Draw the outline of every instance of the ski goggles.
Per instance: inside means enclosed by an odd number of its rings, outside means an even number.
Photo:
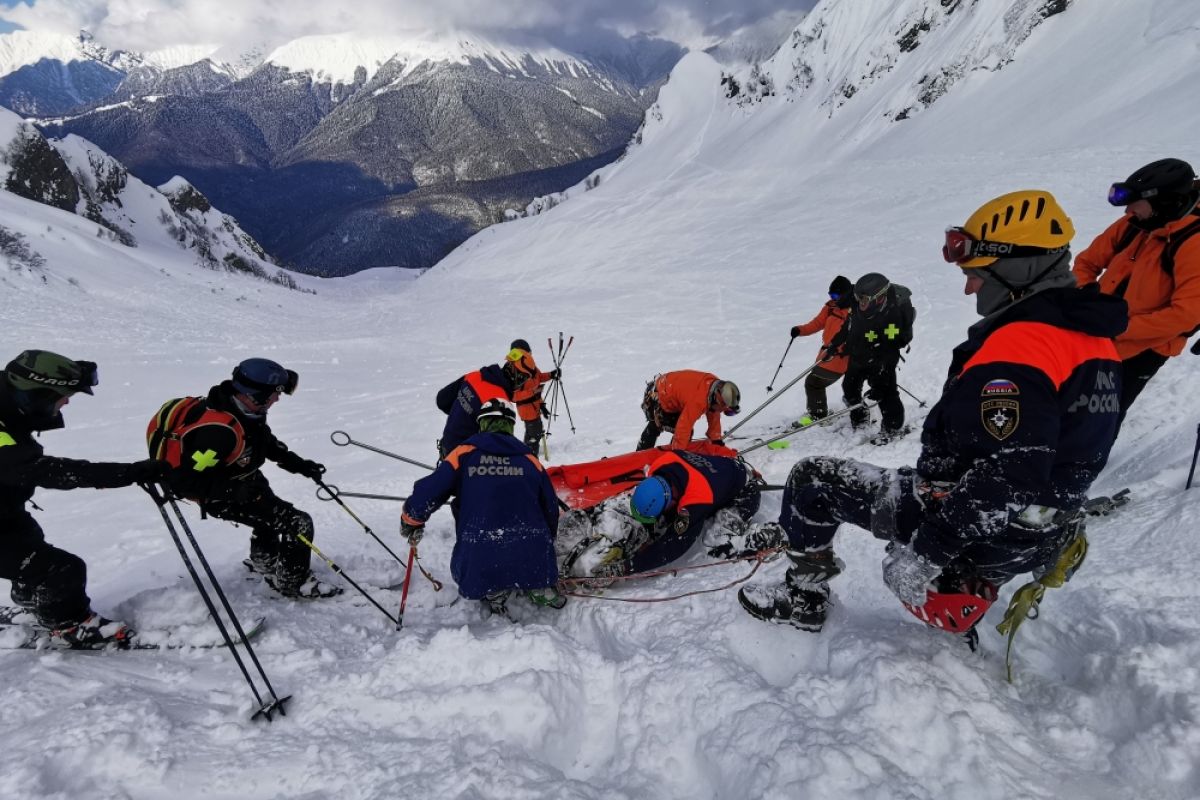
[[[527,351],[517,348],[513,348],[506,355],[506,361],[513,365],[517,372],[527,376],[533,376],[537,371],[536,364],[531,353]]]
[[[1009,258],[1030,257],[1064,252],[1070,245],[1066,245],[1056,248],[1045,248],[1028,245],[1021,245],[977,239],[968,232],[959,227],[946,228],[944,245],[942,251],[945,261],[958,264],[977,258]]]
[[[1117,182],[1111,185],[1108,194],[1108,202],[1114,206],[1126,206],[1140,200],[1158,195],[1158,190],[1153,188],[1138,191],[1124,183]]]
[[[831,300],[836,301],[840,300],[842,294],[838,292],[828,292],[829,296]]]
[[[886,297],[887,292],[891,285],[886,285],[881,289],[873,294],[855,293],[854,297],[859,306],[860,310],[865,311],[878,304],[882,304]]]
[[[299,375],[294,370],[286,369],[285,376],[280,376],[282,382],[276,383],[264,383],[250,378],[243,374],[238,374],[233,381],[236,389],[249,396],[258,403],[262,404],[278,393],[293,395],[298,386]]]

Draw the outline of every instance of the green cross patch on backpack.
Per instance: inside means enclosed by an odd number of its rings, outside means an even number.
[[[195,396],[171,400],[164,404],[151,420],[147,429],[147,443],[150,457],[189,472],[203,474],[212,469],[233,464],[241,458],[245,448],[244,431],[239,421],[231,413],[210,408],[204,399]]]

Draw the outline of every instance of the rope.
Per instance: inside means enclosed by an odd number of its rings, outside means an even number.
[[[764,563],[785,549],[782,545],[747,555],[704,564],[649,571],[627,575],[612,577],[586,577],[566,578],[559,581],[558,589],[561,594],[573,597],[632,603],[651,603],[668,602],[694,596],[724,591],[750,580]],[[744,562],[752,560],[756,562],[750,572],[741,578],[718,587],[696,590],[672,596],[648,598],[607,597],[595,593],[574,591],[574,587],[604,589],[617,582],[643,579],[686,572]]]

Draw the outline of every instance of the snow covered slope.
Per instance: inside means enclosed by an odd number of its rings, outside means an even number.
[[[1003,641],[986,622],[980,656],[914,621],[880,583],[881,544],[847,528],[838,541],[848,569],[834,588],[840,602],[826,631],[815,637],[748,618],[729,591],[646,605],[581,599],[518,628],[489,619],[416,577],[402,633],[354,595],[303,606],[273,599],[241,571],[248,532],[186,512],[241,613],[271,617],[257,648],[276,687],[296,694],[289,717],[270,726],[247,722],[248,701],[233,666],[220,651],[120,654],[0,653],[0,796],[234,798],[318,797],[609,798],[1192,798],[1200,795],[1200,622],[1196,622],[1200,489],[1182,492],[1197,421],[1194,399],[1200,360],[1187,354],[1166,364],[1133,411],[1097,491],[1133,487],[1134,505],[1091,524],[1090,559],[1066,589],[1049,592],[1040,618],[1020,630],[1015,683],[1004,681]],[[575,334],[564,372],[577,435],[560,418],[551,425],[551,462],[575,462],[629,449],[641,430],[640,390],[653,373],[692,366],[740,381],[746,409],[758,405],[793,325],[817,311],[831,276],[879,270],[913,289],[919,328],[900,382],[931,402],[973,313],[958,271],[940,260],[941,233],[994,195],[1029,186],[1052,189],[1075,220],[1081,248],[1115,216],[1103,200],[1108,183],[1150,159],[1175,154],[1195,162],[1197,60],[1191,4],[1159,0],[1089,0],[1037,25],[1002,69],[971,71],[932,106],[894,123],[887,100],[915,77],[898,66],[830,112],[825,93],[781,93],[749,106],[725,97],[721,66],[699,53],[681,62],[630,153],[549,212],[486,229],[412,284],[379,270],[324,283],[315,297],[256,283],[228,289],[165,276],[89,231],[52,223],[0,204],[0,224],[16,226],[82,288],[2,271],[6,300],[0,315],[11,351],[37,345],[101,362],[102,386],[68,406],[69,429],[43,438],[51,453],[98,458],[139,458],[145,422],[164,399],[203,390],[248,355],[268,355],[301,372],[300,390],[272,410],[273,429],[298,452],[328,464],[330,480],[348,490],[405,494],[421,470],[328,441],[332,429],[417,459],[430,459],[443,420],[432,405],[436,389],[466,371],[499,359],[509,340]],[[94,605],[148,628],[205,618],[149,500],[132,490],[38,494],[50,540],[87,557]],[[272,470],[275,489],[315,515],[318,545],[391,608],[401,569],[340,510],[315,500],[306,481]],[[836,427],[802,432],[790,450],[752,453],[751,461],[777,483],[800,455],[832,452],[898,466],[916,459],[916,437],[879,449]],[[611,598],[651,599],[729,583],[748,571],[725,566],[611,591]],[[828,51],[871,45],[893,35],[891,0],[826,0],[812,15],[864,14],[881,21]],[[421,547],[425,565],[446,580],[453,524],[441,511]],[[397,507],[363,500],[352,507],[396,548]],[[804,401],[796,388],[746,426],[754,430],[795,417]],[[817,343],[801,340],[776,386],[808,365]],[[979,0],[954,12],[969,17],[1027,3]],[[950,61],[964,44],[953,36],[938,46]],[[765,500],[761,520],[778,511],[778,496]]]

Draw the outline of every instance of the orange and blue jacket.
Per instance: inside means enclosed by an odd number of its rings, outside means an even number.
[[[1117,428],[1121,379],[1120,361],[1113,340],[1126,326],[1126,303],[1090,287],[1049,289],[1030,296],[973,328],[967,341],[956,347],[944,392],[925,420],[917,472],[921,480],[950,482],[955,485],[935,507],[924,515],[911,544],[916,552],[942,567],[961,555],[983,576],[1018,574],[1053,556],[1061,541],[1038,541],[1037,534],[1009,527],[1015,515],[1031,504],[1070,512],[1080,508],[1090,486],[1106,462]]]
[[[809,322],[797,326],[800,336],[809,336],[821,330],[823,345],[828,346],[836,335],[841,331],[849,313],[849,309],[838,305],[838,301],[828,300],[822,307],[819,313]],[[830,360],[819,364],[820,368],[836,374],[842,374],[846,371],[849,361],[847,356],[841,355]]]
[[[679,449],[686,447],[691,440],[694,426],[701,417],[707,417],[706,439],[715,440],[722,439],[721,412],[710,409],[708,400],[712,384],[719,379],[714,374],[693,370],[682,370],[661,374],[655,383],[660,408],[666,413],[679,415],[669,447]]]
[[[483,404],[493,399],[512,400],[514,386],[500,365],[488,365],[465,375],[444,387],[437,393],[436,402],[439,409],[448,415],[440,442],[441,453],[448,453],[479,430],[476,418]]]
[[[1175,254],[1173,278],[1162,267],[1162,254],[1172,236],[1198,220],[1197,215],[1189,215],[1155,230],[1139,232],[1126,246],[1118,250],[1119,245],[1127,238],[1131,218],[1127,215],[1112,224],[1075,258],[1073,271],[1080,286],[1096,282],[1103,293],[1123,298],[1129,306],[1129,326],[1116,340],[1118,353],[1123,361],[1149,349],[1168,357],[1181,353],[1192,330],[1200,325],[1200,234],[1187,238]]]
[[[735,506],[740,515],[748,521],[758,509],[760,494],[757,483],[750,481],[750,473],[745,464],[734,458],[701,454],[687,451],[670,451],[656,460],[649,469],[649,475],[663,478],[671,488],[674,501],[654,529],[660,534],[634,555],[630,561],[633,573],[660,568],[683,556],[699,537],[706,521],[720,509]],[[686,527],[675,525],[681,520],[686,520]]]

